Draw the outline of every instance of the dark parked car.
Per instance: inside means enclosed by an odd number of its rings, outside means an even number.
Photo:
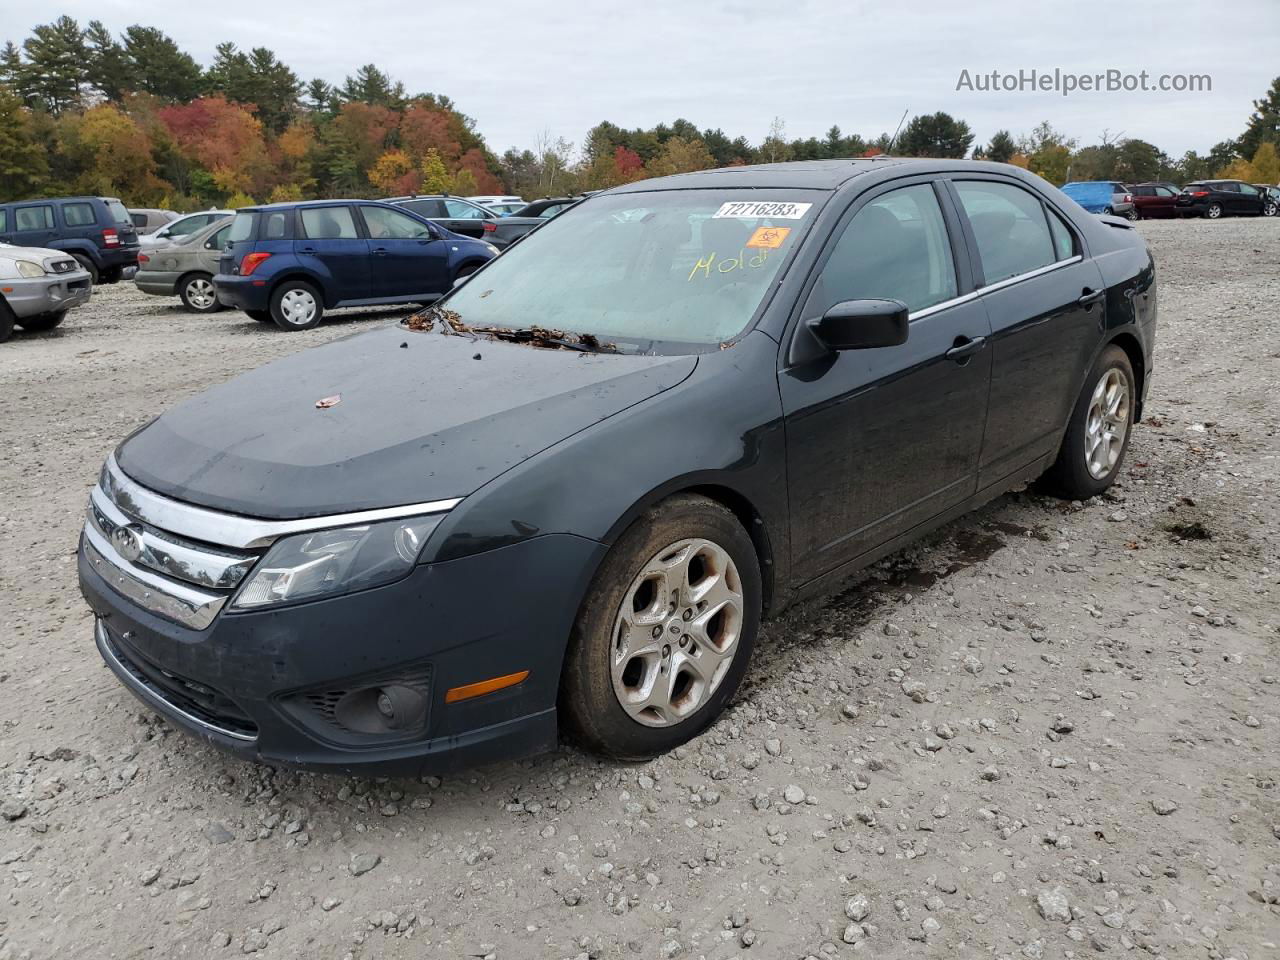
[[[1133,196],[1125,184],[1114,181],[1078,181],[1065,184],[1061,189],[1087,211],[1096,214],[1121,216],[1131,220],[1138,220],[1138,215]]]
[[[466,199],[444,195],[417,196],[392,198],[384,202],[397,205],[435,223],[456,234],[472,238],[489,240],[495,223],[503,218],[495,211]]]
[[[1135,184],[1130,189],[1139,219],[1162,218],[1170,218],[1178,216],[1176,205],[1176,199],[1181,189],[1175,185],[1159,182]]]
[[[1082,499],[1104,492],[1117,477],[1151,377],[1156,317],[1155,266],[1140,233],[1121,221],[1094,219],[1038,177],[1003,163],[886,159],[820,161],[718,170],[638,182],[589,198],[523,240],[417,318],[285,357],[176,406],[119,444],[93,490],[77,566],[101,654],[125,687],[177,726],[244,757],[334,771],[425,771],[552,747],[561,729],[592,750],[623,757],[645,757],[683,743],[715,721],[746,673],[760,621],[1011,488],[1037,478],[1064,496]]]
[[[1276,216],[1280,209],[1280,187],[1272,185],[1262,184],[1252,184],[1263,194],[1264,202],[1263,216]]]
[[[484,226],[484,236],[501,249],[504,249],[583,199],[579,197],[544,198],[530,203],[516,212]]]
[[[431,303],[498,253],[492,245],[454,234],[401,208],[371,201],[310,201],[241,208],[235,214],[213,283],[217,301],[292,332],[317,326],[325,309],[399,303]]]
[[[21,246],[58,250],[71,254],[89,274],[93,283],[114,283],[122,279],[125,269],[136,266],[139,249],[137,232],[128,211],[118,199],[107,197],[67,197],[0,204],[0,242]]]
[[[1267,195],[1251,184],[1235,180],[1204,180],[1187,184],[1176,200],[1176,208],[1180,216],[1199,216],[1210,219],[1233,215],[1265,215]]]

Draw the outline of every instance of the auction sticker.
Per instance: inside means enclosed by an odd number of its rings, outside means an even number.
[[[746,218],[801,219],[811,207],[813,203],[804,203],[773,201],[731,201],[723,204],[713,215],[713,219],[722,218]]]
[[[758,227],[744,245],[749,248],[776,249],[780,248],[792,228],[786,227]]]

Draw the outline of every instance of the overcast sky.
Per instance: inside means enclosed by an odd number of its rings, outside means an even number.
[[[681,118],[759,142],[775,116],[784,119],[788,138],[822,136],[832,123],[867,137],[894,130],[902,115],[944,110],[968,122],[981,143],[1002,126],[1019,135],[1046,119],[1083,145],[1098,141],[1103,131],[1151,141],[1176,157],[1189,148],[1201,152],[1242,131],[1253,100],[1263,94],[1280,68],[1280,0],[1222,0],[1204,5],[1135,0],[1119,5],[1099,0],[1073,0],[1037,6],[1013,0],[870,2],[863,0],[648,0],[644,2],[428,2],[279,0],[247,4],[139,4],[134,0],[55,0],[49,5],[0,0],[0,39],[22,40],[31,26],[65,12],[84,23],[97,17],[117,32],[136,22],[161,28],[205,65],[219,41],[271,48],[302,77],[338,82],[362,63],[375,62],[413,92],[445,93],[472,118],[492,149],[532,146],[540,131],[579,143],[591,125],[606,119],[628,128]],[[956,90],[961,71],[1014,73],[1031,68],[1089,74],[1115,69],[1128,73],[1211,75],[1210,93],[990,92]]]

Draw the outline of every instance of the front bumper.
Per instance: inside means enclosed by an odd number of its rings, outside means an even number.
[[[269,309],[269,298],[270,290],[266,280],[253,275],[246,277],[230,274],[218,274],[213,277],[213,283],[218,301],[228,307],[245,311],[264,311]]]
[[[555,705],[565,645],[586,583],[606,548],[600,543],[566,534],[548,535],[457,560],[419,566],[402,581],[350,595],[257,612],[221,611],[205,630],[189,629],[154,614],[118,592],[87,558],[82,540],[79,562],[80,588],[96,615],[95,641],[107,664],[136,697],[183,729],[243,758],[331,772],[421,775],[553,748],[556,741]],[[341,727],[332,706],[350,692],[397,682],[411,683],[426,693],[428,708],[422,729],[407,735],[365,735]],[[445,697],[450,689],[528,669],[523,683],[452,704]]]
[[[27,279],[0,280],[0,288],[7,303],[19,320],[50,313],[61,312],[89,301],[91,293],[91,282],[87,271],[80,269],[71,272]]]

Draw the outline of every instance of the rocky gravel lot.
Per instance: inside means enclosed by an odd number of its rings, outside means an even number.
[[[741,696],[718,726],[676,753],[639,766],[602,762],[571,750],[423,782],[337,779],[243,764],[193,742],[138,705],[99,662],[75,580],[74,551],[86,492],[114,442],[180,398],[286,352],[369,328],[389,313],[348,314],[304,335],[285,335],[233,312],[200,318],[123,285],[102,288],[57,331],[0,345],[0,912],[0,960],[59,957],[558,958],[1046,957],[1142,956],[1259,959],[1278,954],[1280,915],[1280,221],[1144,222],[1161,271],[1157,376],[1121,482],[1105,499],[1067,504],[1026,492],[1007,496],[876,567],[844,589],[767,625]]]

